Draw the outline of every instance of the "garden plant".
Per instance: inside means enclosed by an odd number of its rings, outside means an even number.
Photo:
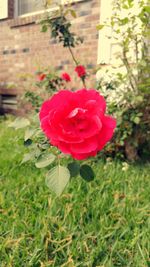
[[[94,89],[87,89],[86,84],[86,79],[87,75],[85,67],[78,62],[73,53],[73,48],[83,40],[70,31],[71,24],[66,18],[68,11],[74,16],[76,15],[71,8],[66,10],[60,7],[55,19],[50,18],[48,17],[41,21],[42,29],[43,32],[47,31],[50,27],[52,38],[63,44],[64,48],[68,48],[69,51],[75,64],[75,72],[81,80],[84,86],[79,90],[66,89],[64,85],[71,81],[71,76],[67,73],[62,73],[61,77],[55,75],[43,73],[37,73],[37,80],[40,86],[46,93],[44,97],[55,92],[49,99],[45,101],[39,109],[40,103],[37,102],[42,100],[41,96],[36,96],[31,92],[26,92],[25,96],[33,103],[34,108],[36,104],[36,111],[40,110],[39,115],[41,132],[39,128],[39,119],[37,128],[32,121],[32,128],[28,127],[25,133],[25,145],[29,146],[31,151],[30,153],[24,155],[22,163],[24,163],[30,160],[36,160],[35,165],[38,168],[44,168],[53,164],[53,168],[50,168],[46,176],[46,183],[57,195],[61,194],[68,182],[71,176],[76,176],[80,174],[82,178],[88,181],[92,181],[95,175],[91,167],[87,162],[81,163],[80,161],[87,160],[91,157],[96,156],[99,151],[101,151],[108,141],[112,138],[116,124],[116,120],[112,117],[106,115],[106,103],[104,97],[100,95],[100,93]],[[10,125],[16,128],[28,126],[30,123],[28,119],[17,119]],[[73,161],[69,162],[67,167],[62,165],[65,155],[71,155]]]

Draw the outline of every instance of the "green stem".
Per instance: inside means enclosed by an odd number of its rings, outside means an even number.
[[[74,61],[76,66],[78,66],[78,62],[75,57],[73,52],[70,46],[68,46],[69,50],[73,60]],[[86,88],[85,77],[80,77],[83,84],[84,88]]]
[[[86,88],[85,77],[81,77],[81,79],[85,88]]]
[[[70,52],[73,60],[75,63],[77,67],[78,65],[78,61],[76,59],[70,46],[68,46]]]

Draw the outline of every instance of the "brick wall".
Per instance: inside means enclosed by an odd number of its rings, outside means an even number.
[[[61,44],[56,44],[50,37],[50,33],[40,33],[40,26],[36,23],[41,15],[36,16],[29,16],[24,18],[10,19],[0,22],[0,85],[11,82],[11,83],[15,83],[17,88],[22,89],[20,81],[20,75],[24,73],[34,73],[37,69],[39,65],[44,68],[48,66],[52,68],[53,67],[60,71],[68,71],[70,74],[73,73],[74,67],[71,57],[67,49],[63,48]],[[84,38],[84,43],[74,49],[75,54],[82,64],[86,65],[89,69],[96,65],[97,60],[98,40],[98,33],[95,26],[99,23],[100,0],[88,0],[75,3],[74,7],[77,13],[77,18],[72,20],[72,30]],[[9,7],[9,17],[11,17],[14,9],[12,0],[10,0]],[[74,81],[78,83],[78,79]]]

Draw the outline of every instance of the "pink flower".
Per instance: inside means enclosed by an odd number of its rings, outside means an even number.
[[[42,129],[52,145],[57,146],[64,154],[70,154],[74,158],[78,160],[82,160],[87,158],[91,156],[95,156],[106,144],[112,138],[114,130],[116,126],[116,120],[109,116],[105,115],[106,105],[105,99],[94,89],[82,89],[75,92],[70,91],[66,90],[62,90],[55,94],[48,100],[44,102],[41,108],[39,115]]]
[[[70,82],[71,80],[71,78],[69,74],[65,72],[63,74],[62,72],[61,78],[67,82]]]
[[[75,70],[77,73],[79,77],[85,77],[86,75],[86,71],[84,66],[80,65],[78,65],[75,69]]]
[[[40,74],[38,74],[37,77],[37,81],[41,82],[42,81],[45,79],[46,75],[47,74],[42,73]]]

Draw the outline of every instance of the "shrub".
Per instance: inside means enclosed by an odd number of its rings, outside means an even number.
[[[120,157],[126,157],[130,160],[135,160],[141,157],[143,158],[148,157],[150,145],[150,93],[149,95],[150,79],[149,74],[150,70],[150,66],[148,46],[149,41],[148,40],[150,26],[149,19],[150,10],[148,5],[146,5],[146,1],[139,1],[136,9],[136,1],[128,0],[122,1],[114,1],[114,11],[111,20],[111,25],[113,34],[121,48],[121,52],[115,56],[121,59],[120,65],[118,68],[108,67],[105,71],[105,75],[101,69],[100,72],[97,87],[103,94],[107,100],[108,104],[108,111],[116,115],[118,125],[113,143],[106,148],[105,153],[111,155],[116,155]]]

